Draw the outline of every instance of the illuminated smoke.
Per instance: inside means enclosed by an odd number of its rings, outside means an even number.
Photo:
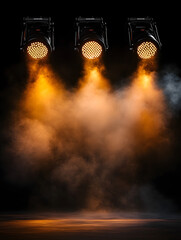
[[[137,72],[132,77],[132,83],[127,87],[114,91],[105,75],[104,65],[99,62],[92,64],[85,62],[83,75],[79,81],[77,89],[70,91],[63,86],[60,78],[53,73],[49,65],[29,64],[29,80],[18,110],[14,113],[14,117],[11,153],[13,157],[11,168],[16,169],[11,176],[13,181],[24,182],[36,182],[35,187],[30,198],[30,205],[39,206],[45,202],[49,205],[62,209],[67,203],[73,208],[89,209],[136,208],[142,205],[141,192],[141,185],[156,175],[163,165],[158,159],[166,152],[165,148],[168,149],[169,143],[166,127],[167,118],[165,102],[163,93],[156,85],[156,73],[146,71],[144,65],[140,65]]]

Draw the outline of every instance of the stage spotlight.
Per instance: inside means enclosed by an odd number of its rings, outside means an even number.
[[[156,24],[153,20],[153,18],[152,18],[146,17],[148,18],[128,18],[128,32],[130,49],[136,52],[138,56],[142,59],[149,59],[155,56],[158,52],[161,47],[161,44]]]
[[[51,18],[30,18],[28,17],[23,19],[23,29],[21,37],[20,49],[27,53],[31,58],[36,59],[43,59],[48,56],[48,54],[54,50],[54,24],[51,20]]]
[[[87,18],[78,17],[76,20],[75,42],[75,50],[77,50],[81,52],[82,56],[88,59],[95,59],[99,58],[102,54],[102,53],[108,49],[107,28],[105,23],[102,18]]]

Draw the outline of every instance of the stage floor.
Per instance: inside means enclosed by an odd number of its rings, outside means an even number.
[[[168,215],[162,216],[157,214],[131,213],[92,213],[82,212],[80,213],[68,213],[64,214],[60,213],[20,213],[16,214],[4,213],[0,215],[0,239],[5,240],[29,240],[33,239],[40,240],[78,240],[88,240],[92,239],[97,240],[107,239],[112,240],[143,240],[141,239],[150,240],[181,240],[181,217],[177,215]]]

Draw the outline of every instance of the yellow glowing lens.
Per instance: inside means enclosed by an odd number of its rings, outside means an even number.
[[[48,52],[48,48],[41,42],[33,42],[27,47],[27,51],[30,56],[35,59],[41,59],[47,56]]]
[[[102,51],[102,47],[98,42],[94,41],[89,41],[85,43],[82,47],[82,54],[85,58],[92,59],[98,58],[101,55]]]
[[[157,50],[157,47],[151,42],[144,42],[140,44],[137,49],[137,53],[140,58],[144,59],[148,59],[152,57],[156,54]]]

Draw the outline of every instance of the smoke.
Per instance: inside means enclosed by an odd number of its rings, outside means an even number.
[[[157,202],[164,201],[153,187],[149,187],[149,182],[164,170],[166,163],[162,161],[168,153],[170,144],[167,126],[167,108],[163,92],[157,85],[157,72],[146,70],[145,64],[140,64],[136,73],[131,77],[132,81],[130,85],[120,89],[112,90],[110,82],[106,77],[105,68],[101,62],[91,63],[85,61],[82,76],[79,80],[76,88],[72,90],[66,89],[61,78],[54,73],[49,65],[29,62],[28,66],[29,74],[27,85],[19,105],[13,114],[11,131],[11,146],[7,150],[10,157],[7,176],[9,180],[21,185],[33,185],[29,200],[30,207],[39,209],[46,206],[63,210],[68,209],[89,209],[93,210],[104,209],[151,209],[151,202],[155,202],[156,206],[160,206]],[[149,194],[154,193],[152,200],[148,201],[148,196],[144,196],[145,188]],[[166,93],[170,94],[170,78],[165,89]],[[173,101],[177,102],[180,98],[175,95]]]
[[[165,95],[167,99],[170,109],[175,110],[180,110],[181,102],[181,93],[180,95],[181,89],[181,79],[179,75],[178,69],[177,69],[174,67],[168,67],[168,66],[162,71],[161,78],[161,82],[160,84],[163,89]]]

